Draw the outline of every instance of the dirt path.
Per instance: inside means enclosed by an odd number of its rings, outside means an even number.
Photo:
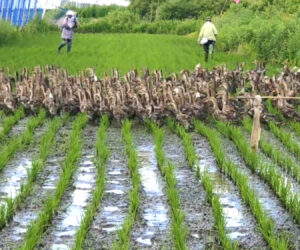
[[[139,172],[141,176],[141,197],[139,210],[131,236],[131,249],[161,249],[162,247],[171,248],[170,215],[170,210],[165,189],[166,185],[162,177],[158,168],[155,152],[155,145],[152,136],[141,126],[136,125],[132,130],[135,146],[136,144],[139,163]]]
[[[297,245],[299,250],[300,244],[300,228],[295,224],[293,219],[291,215],[285,210],[281,203],[267,184],[257,175],[252,173],[250,169],[246,167],[245,163],[233,143],[233,142],[228,139],[222,137],[223,147],[229,159],[231,159],[239,168],[242,173],[248,176],[249,180],[249,185],[255,192],[268,215],[272,218],[275,223],[276,229],[278,233],[284,231],[291,235],[293,243]]]
[[[16,248],[16,246],[21,244],[30,222],[37,218],[38,213],[43,207],[43,201],[50,195],[54,192],[56,183],[58,181],[61,168],[61,163],[64,159],[65,154],[63,146],[68,136],[71,129],[70,123],[67,123],[58,133],[56,137],[57,142],[53,152],[50,155],[47,160],[43,171],[38,176],[36,185],[34,187],[33,195],[29,197],[25,200],[24,204],[21,209],[17,211],[11,223],[5,228],[0,232],[0,248],[9,249]]]
[[[111,152],[106,169],[106,185],[103,198],[100,207],[85,241],[84,249],[111,249],[111,246],[116,237],[117,230],[122,224],[126,216],[128,208],[128,194],[132,186],[131,183],[129,170],[127,166],[127,160],[125,154],[125,146],[122,140],[120,128],[113,125],[108,129],[108,146]]]
[[[70,249],[74,245],[76,232],[80,225],[87,205],[91,198],[97,176],[97,169],[93,162],[96,153],[95,148],[98,126],[87,125],[83,132],[83,144],[82,155],[78,163],[78,167],[74,173],[72,185],[68,189],[63,198],[59,209],[57,215],[53,218],[52,225],[46,232],[42,245],[42,249]]]
[[[229,180],[221,174],[216,162],[208,141],[197,134],[192,134],[197,153],[200,158],[199,166],[202,171],[205,169],[209,172],[216,186],[214,192],[220,196],[220,201],[222,205],[227,224],[226,229],[231,239],[238,242],[241,249],[264,249],[266,245],[260,233],[257,229],[257,225],[255,220],[251,213],[250,209],[245,205],[241,199],[238,188]]]

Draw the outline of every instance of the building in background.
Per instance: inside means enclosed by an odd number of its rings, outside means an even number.
[[[39,5],[38,7],[38,0],[0,0],[0,18],[9,22],[16,26],[23,26],[25,25],[36,16],[37,16],[41,17],[43,10]]]

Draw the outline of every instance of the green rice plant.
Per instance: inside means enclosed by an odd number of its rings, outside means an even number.
[[[283,116],[282,112],[280,112],[277,108],[272,105],[272,103],[271,99],[268,99],[265,103],[266,109],[267,107],[268,112],[276,116],[276,118],[277,118],[281,121],[286,121],[285,117]]]
[[[198,133],[204,136],[208,139],[214,154],[219,167],[220,167],[225,174],[229,176],[232,180],[239,188],[240,193],[243,200],[250,208],[252,212],[255,217],[264,238],[272,249],[288,249],[288,242],[285,238],[277,237],[275,231],[274,224],[263,208],[254,190],[250,188],[248,181],[248,177],[240,172],[238,168],[232,161],[227,158],[218,134],[216,131],[204,125],[202,122],[195,120],[194,123],[195,128]],[[221,130],[226,133],[228,131]]]
[[[263,161],[256,152],[252,150],[250,146],[245,137],[241,131],[241,129],[230,124],[219,121],[217,123],[217,127],[220,132],[232,139],[245,161],[247,165],[263,179],[267,182],[281,201],[284,206],[289,210],[297,222],[300,223],[300,198],[298,193],[293,192],[291,183],[287,180],[278,172],[273,164],[268,164]]]
[[[300,126],[299,122],[291,121],[289,124],[290,126],[296,134],[296,135],[300,137]]]
[[[126,150],[128,160],[128,166],[129,168],[133,186],[129,194],[129,207],[127,217],[126,217],[121,229],[117,231],[118,237],[115,241],[113,245],[113,249],[119,250],[120,249],[129,249],[130,245],[130,233],[135,221],[139,206],[140,202],[139,190],[141,181],[140,176],[138,170],[138,156],[133,142],[133,138],[131,133],[131,129],[132,123],[128,120],[124,120],[122,127],[122,135],[125,142]]]
[[[47,158],[51,151],[51,149],[55,143],[55,136],[57,132],[61,126],[68,116],[61,119],[56,117],[51,122],[48,130],[42,138],[39,143],[39,153],[34,159],[32,163],[32,168],[28,172],[27,181],[25,184],[21,184],[20,192],[14,199],[10,199],[6,201],[7,202],[0,207],[1,214],[0,212],[0,229],[2,229],[5,225],[8,222],[12,219],[15,212],[21,205],[24,200],[32,193],[34,184],[36,180],[38,175],[43,169]]]
[[[209,203],[211,204],[214,212],[214,216],[216,227],[218,232],[219,238],[221,244],[224,249],[237,249],[237,243],[233,243],[226,233],[226,224],[222,205],[220,204],[219,197],[213,194],[213,183],[207,174],[204,174],[204,179],[202,179],[204,187],[207,193]],[[196,176],[199,179],[201,179],[200,169],[197,163],[198,159],[195,147],[190,134],[186,132],[185,128],[179,124],[175,122],[172,118],[168,118],[168,121],[167,121],[169,128],[181,138],[183,143],[185,155],[190,167],[193,171],[194,166],[197,165]]]
[[[279,127],[273,122],[269,122],[268,124],[271,131],[288,149],[291,153],[295,155],[299,160],[300,158],[300,147],[297,143],[292,137],[291,133],[289,133],[285,132],[283,128]]]
[[[6,115],[5,114],[3,110],[0,110],[0,118],[2,118]]]
[[[23,246],[19,248],[29,250],[34,249],[43,236],[45,230],[51,222],[54,215],[57,211],[61,202],[64,193],[67,188],[76,169],[78,161],[81,155],[82,147],[82,137],[83,129],[87,123],[88,119],[87,115],[83,114],[78,114],[73,124],[72,129],[69,138],[67,142],[67,147],[68,149],[66,157],[62,166],[62,169],[58,183],[56,185],[55,193],[47,198],[44,204],[44,208],[39,214],[36,220],[32,222],[28,228]]]
[[[38,116],[36,117],[31,118],[27,125],[26,129],[22,134],[8,142],[8,144],[4,146],[0,155],[0,172],[1,172],[7,163],[16,152],[26,148],[27,147],[33,142],[34,138],[34,132],[37,127],[42,125],[44,122],[46,118],[46,111],[42,108],[39,112]]]
[[[283,168],[290,174],[299,182],[300,182],[300,167],[287,155],[270,143],[267,142],[263,134],[262,133],[259,144],[263,152],[271,158],[274,162],[278,164]],[[246,130],[250,133],[251,133],[252,129],[252,122],[251,118],[247,117],[243,120],[243,125]]]
[[[24,109],[22,108],[18,108],[12,116],[9,116],[4,119],[2,123],[2,129],[0,133],[0,141],[4,139],[8,134],[11,130],[13,126],[14,125],[22,118],[23,118],[25,114],[24,113]]]
[[[154,123],[150,121],[147,121],[146,124],[151,130],[154,137],[156,157],[157,159],[159,168],[161,173],[165,178],[167,186],[167,194],[168,198],[172,211],[171,216],[172,214],[172,231],[173,237],[175,244],[176,249],[188,249],[186,239],[188,235],[188,231],[186,226],[184,222],[185,215],[181,209],[181,204],[178,191],[176,187],[176,180],[174,172],[174,165],[166,159],[164,149],[163,151],[164,131]]]
[[[96,156],[95,163],[98,172],[98,176],[96,182],[96,187],[93,192],[92,201],[88,206],[86,210],[85,214],[81,222],[81,225],[76,233],[76,237],[74,249],[83,249],[83,244],[87,233],[99,206],[100,203],[103,196],[105,185],[105,172],[106,164],[110,154],[109,149],[107,145],[107,130],[109,126],[109,120],[107,115],[103,115],[101,119],[100,126],[98,132],[98,138],[96,144],[96,151],[97,155]]]

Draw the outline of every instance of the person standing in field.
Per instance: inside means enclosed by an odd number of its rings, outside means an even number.
[[[76,14],[74,11],[70,10],[68,12],[67,10],[66,16],[63,21],[62,26],[62,34],[61,36],[63,40],[63,42],[58,48],[58,53],[60,53],[62,48],[66,45],[67,45],[67,52],[69,53],[71,52],[72,42],[74,35],[74,29],[78,27],[78,22],[76,19]]]
[[[210,55],[210,59],[213,59],[214,46],[216,41],[216,37],[218,34],[217,30],[215,26],[211,21],[211,19],[212,18],[208,17],[205,24],[202,26],[198,39],[198,44],[199,42],[203,46],[205,54],[205,62],[207,62]]]

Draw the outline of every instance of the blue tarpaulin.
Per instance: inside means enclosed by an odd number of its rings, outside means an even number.
[[[44,9],[38,8],[37,7],[37,0],[0,0],[0,18],[7,21],[11,22],[13,25],[17,26],[21,26],[25,25],[37,15],[41,17],[43,10]]]

